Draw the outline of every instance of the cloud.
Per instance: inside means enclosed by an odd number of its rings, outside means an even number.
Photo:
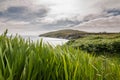
[[[104,31],[105,28],[107,32],[108,31],[119,31],[119,24],[117,20],[120,20],[119,18],[120,14],[120,0],[91,0],[93,1],[87,0],[49,0],[51,1],[47,0],[0,0],[0,25],[4,26],[2,28],[3,29],[7,28],[13,31],[16,30],[17,32],[33,31],[37,31],[38,32],[44,30],[52,30],[59,29],[79,27],[80,30],[95,31]],[[1,29],[0,30],[1,32]]]
[[[120,15],[120,9],[117,9],[113,8],[115,9],[110,9],[106,11],[109,15],[114,16]]]
[[[48,12],[48,9],[44,8],[45,7],[40,8],[36,11],[33,11],[27,7],[23,6],[14,6],[10,7],[3,11],[0,11],[0,16],[1,18],[5,18],[9,20],[16,20],[25,21],[29,21],[33,20],[37,18],[41,18],[46,16]]]
[[[111,32],[120,32],[120,26],[119,28],[120,24],[120,15],[118,16],[113,16],[105,18],[101,18],[92,20],[89,21],[78,25],[73,28],[73,29],[77,29],[90,32],[104,32],[102,31]]]
[[[62,19],[54,21],[53,22],[48,24],[48,25],[53,26],[64,26],[68,25],[73,24],[75,25],[81,23],[79,21],[75,20],[73,21],[67,18],[66,19]]]
[[[51,10],[52,9],[48,15],[50,15],[46,17],[52,16],[53,19],[49,19],[44,21],[43,19],[42,21],[47,23],[45,24],[50,24],[46,26],[52,28],[54,28],[53,26],[59,27],[58,28],[62,26],[64,28],[69,27],[73,27],[79,25],[77,24],[81,24],[91,21],[103,18],[106,18],[104,21],[108,19],[107,18],[109,19],[109,17],[116,16],[120,15],[119,13],[120,5],[120,1],[118,0],[103,0],[105,1],[97,0],[92,0],[94,1],[86,0],[65,0],[65,2],[63,1],[57,1],[53,0],[51,1],[57,2],[56,5],[51,6]],[[61,19],[56,20],[56,17],[60,17],[62,18],[59,18]],[[72,16],[73,20],[71,21],[70,17]],[[97,29],[102,27],[97,26]],[[106,24],[102,24],[106,26],[108,25]],[[116,27],[113,28],[117,29]],[[63,19],[66,18],[66,20]],[[69,3],[66,2],[68,1]],[[76,16],[78,17],[73,17]],[[114,23],[116,24],[115,21]],[[69,9],[68,7],[69,5]],[[62,17],[61,16],[64,16]],[[79,20],[76,20],[77,19]]]
[[[23,13],[27,10],[29,10],[25,7],[21,6],[17,6],[13,7],[10,7],[5,11],[11,14],[19,14]]]
[[[5,0],[0,0],[0,2],[3,2],[7,0]]]

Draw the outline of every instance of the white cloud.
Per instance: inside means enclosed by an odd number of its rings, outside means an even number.
[[[17,25],[15,26],[20,25],[24,25],[31,24],[29,22],[21,21],[9,21],[3,24],[13,25]]]
[[[25,31],[29,33],[31,32],[31,34],[34,33],[38,34],[40,31],[45,30],[43,31],[50,30],[60,29],[72,26],[74,27],[74,26],[78,25],[79,22],[81,24],[78,26],[80,30],[95,31],[118,31],[120,30],[119,25],[120,27],[120,21],[119,17],[120,9],[120,0],[78,0],[0,0],[0,24],[2,27],[0,26],[0,32],[7,28],[10,30],[10,33],[16,33],[14,32],[22,33],[22,32],[24,33]],[[116,9],[117,10],[112,10],[112,9]],[[15,11],[16,10],[18,11]],[[110,10],[112,11],[109,11]]]
[[[102,18],[91,20],[87,22],[85,22],[74,27],[73,29],[77,29],[90,32],[105,32],[103,31],[110,32],[120,32],[120,26],[119,28],[120,24],[120,16],[111,16],[113,17],[103,18]]]

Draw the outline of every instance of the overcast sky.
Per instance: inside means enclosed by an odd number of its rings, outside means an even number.
[[[112,32],[120,32],[120,0],[77,0],[0,0],[0,33],[1,33],[6,29],[10,30],[9,31],[9,33],[13,33],[13,34],[17,33],[23,35],[38,35],[42,33],[54,30],[70,28],[68,29],[74,29],[86,31],[91,32],[105,32],[103,31]]]

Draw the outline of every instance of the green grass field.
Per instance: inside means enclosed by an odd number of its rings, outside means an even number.
[[[72,47],[65,46],[61,47],[59,46],[55,48],[52,48],[52,46],[48,45],[42,43],[42,40],[37,42],[37,43],[30,42],[29,40],[25,41],[25,40],[18,36],[12,37],[6,37],[6,33],[0,36],[0,80],[120,80],[120,62],[119,57],[108,57],[103,55],[97,56],[93,55],[95,54],[90,54],[79,49],[75,49]]]

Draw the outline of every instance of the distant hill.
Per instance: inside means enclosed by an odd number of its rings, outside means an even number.
[[[61,30],[50,32],[43,34],[39,35],[41,38],[41,36],[44,37],[42,36],[46,37],[59,38],[70,39],[74,39],[82,37],[86,34],[88,33],[84,31],[75,30],[69,29],[64,29],[66,30]]]

